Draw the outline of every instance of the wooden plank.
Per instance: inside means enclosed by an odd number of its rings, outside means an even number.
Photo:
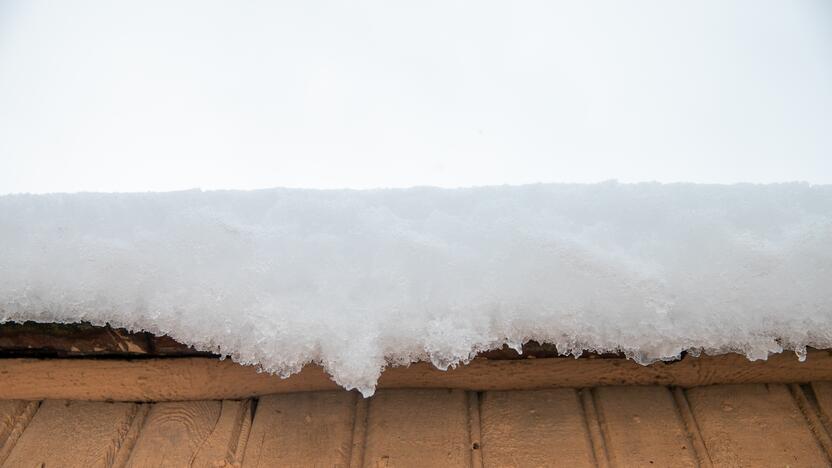
[[[23,323],[5,322],[0,324],[0,351],[17,355],[33,356],[39,354],[67,356],[102,355],[118,355],[122,356],[146,354],[151,351],[150,333],[131,333],[123,329],[114,329],[109,326],[95,326],[88,323],[39,323],[27,321]]]
[[[59,359],[0,359],[0,399],[26,399],[30,400],[59,399],[98,401],[184,401],[238,399],[277,393],[320,390],[336,390],[340,388],[317,366],[308,366],[299,374],[289,379],[258,372],[254,367],[240,365],[230,361],[207,358],[179,358],[131,360]],[[17,398],[11,395],[29,395],[29,397]],[[41,398],[33,398],[35,394],[45,395]]]
[[[23,420],[27,419],[25,414],[29,413],[29,420],[34,411],[26,411],[32,407],[37,408],[38,403],[29,401],[19,400],[0,400],[0,444],[4,444],[13,431],[20,425]]]
[[[481,405],[482,458],[484,467],[562,466],[567,467],[595,466],[591,443],[582,408],[576,391],[572,389],[535,390],[533,391],[487,392],[483,394]]]
[[[468,406],[465,392],[458,390],[434,390],[416,389],[412,390],[381,390],[370,401],[368,413],[368,423],[364,456],[364,466],[369,467],[385,466],[406,467],[434,466],[439,467],[471,467],[471,445],[468,424]]]
[[[349,466],[352,446],[352,433],[356,399],[356,393],[338,392],[311,392],[268,396],[260,398],[242,464],[246,467],[301,466]]]
[[[820,417],[827,431],[832,431],[832,382],[812,382],[811,387],[816,400]]]
[[[339,388],[318,366],[308,365],[298,374],[287,379],[257,372],[255,368],[209,358],[173,358],[125,361],[78,359],[66,360],[0,359],[0,399],[57,399],[139,401],[179,401],[211,399],[240,399],[264,395],[305,391],[335,390]],[[800,363],[791,352],[770,357],[767,361],[748,361],[742,356],[732,354],[713,357],[687,358],[680,361],[642,366],[625,359],[588,359],[556,358],[520,360],[496,360],[475,359],[468,365],[442,372],[427,363],[386,369],[378,385],[382,389],[411,388],[448,388],[477,391],[627,385],[669,385],[685,387],[730,383],[787,383],[832,380],[832,354],[827,351],[812,351],[805,362]]]
[[[146,332],[130,332],[123,328],[113,328],[108,325],[102,326],[93,325],[87,322],[75,323],[41,323],[27,321],[22,323],[8,322],[0,323],[0,352],[21,357],[64,356],[115,356],[122,357],[145,356],[214,356],[210,353],[197,351],[193,348],[178,342],[166,335],[156,336]]]
[[[350,467],[361,467],[364,463],[364,453],[368,420],[369,399],[365,398],[357,398],[354,419],[352,435],[352,447],[351,452]]]
[[[712,468],[713,466],[710,456],[705,446],[701,431],[690,408],[684,389],[676,386],[673,390],[673,396],[682,419],[685,425],[689,439],[692,443],[700,468]]]
[[[155,404],[149,413],[129,459],[127,467],[166,466],[214,466],[233,461],[242,422],[243,402],[235,401],[194,401],[190,402],[171,402]]]
[[[189,402],[177,402],[157,403],[151,407],[129,459],[127,467],[160,466],[187,466],[194,457],[197,451],[213,429],[219,417],[221,404],[219,401],[193,401]]]
[[[242,459],[242,453],[238,449],[242,432],[251,422],[251,400],[240,401],[230,400],[223,400],[221,406],[220,415],[211,432],[205,440],[193,459],[192,466],[229,466]]]
[[[609,468],[610,466],[606,445],[601,428],[600,421],[595,405],[594,398],[591,388],[583,388],[579,393],[581,403],[588,431],[594,457],[593,461],[598,468]]]
[[[832,439],[829,434],[827,429],[821,419],[820,412],[816,401],[811,401],[802,387],[796,384],[790,384],[788,387],[797,405],[803,414],[810,428],[829,459],[832,460]],[[812,390],[807,390],[811,394]]]
[[[467,392],[468,412],[468,425],[470,433],[471,450],[471,468],[483,468],[482,452],[481,448],[482,444],[482,427],[480,409],[481,405],[479,392]]]
[[[39,402],[35,401],[11,400],[0,400],[0,466],[6,460],[17,441],[33,417],[39,406]]]
[[[50,400],[43,402],[32,420],[12,450],[4,466],[89,467],[107,467],[111,465],[137,411],[137,405],[130,403],[116,403]]]
[[[242,408],[243,412],[240,419],[242,420],[239,431],[238,440],[234,452],[234,458],[231,464],[234,467],[241,466],[242,462],[250,435],[253,421],[253,416],[254,408],[256,404],[256,400],[246,400]]]
[[[806,420],[785,385],[724,385],[695,388],[687,391],[687,398],[702,434],[705,445],[715,466],[829,466],[830,462],[809,427]]]
[[[666,387],[650,386],[639,387],[600,387],[593,390],[595,403],[603,433],[608,455],[613,466],[660,466],[693,467],[697,466],[696,456],[671,393]]]
[[[148,414],[153,403],[138,403],[136,415],[134,416],[127,434],[123,438],[121,443],[116,453],[114,461],[112,465],[113,468],[121,468],[126,467],[133,449],[143,427]]]

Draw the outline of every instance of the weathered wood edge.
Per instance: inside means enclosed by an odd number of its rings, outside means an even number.
[[[114,328],[108,325],[102,326],[94,325],[88,322],[68,323],[43,323],[28,321],[22,323],[12,322],[0,322],[0,357],[80,357],[85,356],[134,358],[162,356],[192,356],[211,357],[211,353],[198,351],[167,336],[156,336],[148,332],[131,332],[123,328]]]
[[[132,332],[124,328],[115,328],[109,325],[94,325],[89,322],[63,323],[26,321],[24,322],[0,322],[0,358],[28,358],[99,357],[133,359],[160,357],[218,357],[220,355],[205,351],[199,351],[166,335],[157,336],[149,332]],[[479,353],[479,356],[490,359],[525,359],[531,357],[539,358],[560,356],[555,345],[550,343],[539,343],[533,340],[522,344],[522,354],[507,346]],[[602,355],[608,357],[624,357],[610,353]]]
[[[340,388],[318,365],[308,365],[299,373],[287,379],[256,371],[254,367],[203,357],[131,360],[0,358],[0,399],[65,399],[111,401],[174,401],[208,399],[239,399],[269,394],[308,391],[336,390]],[[810,352],[805,362],[799,362],[792,352],[772,356],[766,361],[748,361],[745,357],[734,354],[685,358],[679,361],[642,366],[626,359],[588,359],[558,358],[515,360],[476,359],[468,365],[442,372],[427,363],[386,369],[377,388],[448,388],[478,391],[621,385],[665,385],[688,387],[716,384],[755,383],[795,383],[832,380],[832,351],[818,350]]]

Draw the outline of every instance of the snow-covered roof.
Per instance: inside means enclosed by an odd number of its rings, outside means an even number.
[[[593,185],[556,184],[452,189],[334,190],[183,191],[170,193],[13,195],[0,197],[0,320],[74,322],[82,320],[169,335],[178,340],[287,376],[311,361],[320,362],[339,384],[371,394],[384,366],[428,359],[442,369],[469,360],[478,352],[507,344],[517,348],[528,339],[553,343],[564,353],[621,351],[641,363],[677,358],[682,351],[717,353],[735,351],[755,360],[789,348],[803,354],[806,346],[832,347],[832,187],[803,184],[752,185],[636,184],[605,183]]]

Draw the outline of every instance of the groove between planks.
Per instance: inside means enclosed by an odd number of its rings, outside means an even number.
[[[673,466],[695,468],[698,464],[686,430],[670,391],[667,387],[655,386],[630,387],[598,387],[591,391],[607,455],[612,466]]]
[[[468,421],[469,439],[471,454],[471,468],[483,468],[483,462],[481,446],[482,437],[481,416],[481,394],[478,392],[468,392]]]
[[[590,439],[594,457],[593,461],[598,468],[606,468],[610,467],[608,450],[602,430],[602,427],[595,404],[593,393],[591,388],[585,388],[580,391],[580,399],[584,413],[584,416]]]
[[[366,439],[368,420],[368,407],[369,403],[368,399],[359,396],[356,399],[353,411],[353,419],[352,440],[350,456],[350,467],[361,467],[364,463],[364,456],[366,445]]]
[[[800,386],[796,384],[790,384],[789,389],[795,402],[805,417],[806,421],[816,438],[818,443],[824,451],[831,466],[832,464],[832,439],[821,420],[819,412],[809,400]]]
[[[4,462],[4,466],[19,466],[43,464],[47,466],[82,466],[86,467],[103,466],[112,466],[137,413],[138,405],[131,403],[114,403],[50,400],[43,402],[12,448],[8,456]]]
[[[741,385],[718,385],[692,388],[685,393],[714,466],[829,466],[829,460],[786,385],[780,384],[745,384]]]
[[[3,464],[10,454],[18,440],[36,414],[40,406],[41,401],[0,401],[2,408],[0,411],[0,417],[7,418],[6,424],[0,425],[0,465]]]
[[[130,427],[122,439],[113,463],[113,468],[119,468],[126,467],[133,449],[143,426],[151,406],[151,404],[138,404],[137,410],[131,422]]]
[[[703,437],[690,407],[683,389],[676,387],[673,390],[674,402],[687,431],[688,436],[691,441],[699,466],[703,468],[712,468],[713,466],[710,456],[704,443]]]

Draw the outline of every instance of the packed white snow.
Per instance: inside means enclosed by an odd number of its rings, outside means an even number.
[[[508,344],[515,347],[530,339],[556,344],[560,352],[580,355],[584,350],[622,352],[641,363],[677,358],[684,351],[713,353],[739,352],[758,360],[788,348],[804,355],[806,346],[832,347],[832,187],[794,183],[771,185],[620,184],[612,182],[593,185],[528,185],[454,189],[334,190],[183,191],[174,193],[14,195],[0,197],[0,321],[91,322],[154,332],[288,377],[309,362],[320,362],[338,384],[371,395],[384,366],[429,360],[442,369],[470,360],[477,352]]]

